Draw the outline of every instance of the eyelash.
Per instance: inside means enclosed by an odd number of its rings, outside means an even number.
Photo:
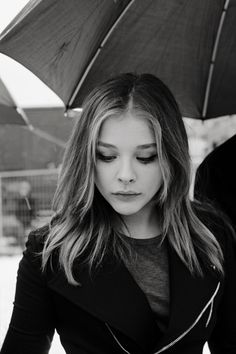
[[[102,161],[108,163],[113,161],[116,157],[117,156],[106,156],[98,152],[97,153],[97,158]],[[144,158],[137,157],[137,160],[144,164],[147,164],[152,162],[157,158],[157,154],[153,154],[155,155],[151,155],[150,157]]]

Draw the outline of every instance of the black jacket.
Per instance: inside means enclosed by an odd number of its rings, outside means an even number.
[[[235,204],[236,196],[236,171],[235,167],[236,145],[236,135],[233,136],[214,150],[206,157],[197,169],[195,181],[195,189],[194,193],[196,198],[200,200],[208,199],[210,201],[216,204],[223,212],[227,214],[236,230],[236,208]]]
[[[42,249],[44,228],[30,234],[26,250],[19,267],[14,308],[10,326],[2,348],[1,354],[48,354],[55,327],[67,354],[120,354],[124,353],[141,354],[157,353],[176,354],[200,354],[207,340],[213,354],[236,354],[236,264],[234,250],[231,239],[220,231],[216,236],[222,246],[225,256],[225,279],[218,275],[213,266],[204,267],[205,277],[193,277],[172,248],[168,246],[170,276],[170,316],[168,329],[164,335],[160,332],[145,296],[132,277],[122,262],[118,262],[107,256],[102,265],[91,278],[86,268],[76,263],[74,270],[76,277],[81,281],[81,286],[75,286],[69,285],[62,270],[48,271],[42,275],[40,268],[40,258],[34,254]]]

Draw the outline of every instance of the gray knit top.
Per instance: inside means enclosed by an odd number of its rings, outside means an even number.
[[[155,237],[146,239],[136,239],[125,236],[123,237],[127,240],[131,246],[133,251],[133,257],[132,261],[125,260],[125,264],[136,282],[142,290],[146,296],[150,306],[154,313],[159,327],[164,332],[166,329],[168,324],[169,314],[169,304],[170,300],[169,289],[169,270],[167,248],[166,240],[160,245],[161,235]]]

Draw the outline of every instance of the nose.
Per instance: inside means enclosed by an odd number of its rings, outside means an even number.
[[[118,176],[118,181],[126,185],[128,184],[136,181],[136,175],[134,170],[130,161],[123,161],[119,167]]]

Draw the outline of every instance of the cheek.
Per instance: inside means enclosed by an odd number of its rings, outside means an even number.
[[[146,186],[146,187],[150,194],[156,193],[160,188],[163,183],[163,179],[161,171],[159,165],[152,168],[144,174],[144,182]]]
[[[110,170],[107,165],[100,165],[99,162],[95,170],[95,183],[98,189],[101,190],[106,190],[109,186],[109,182],[110,182],[112,178],[112,174]]]

